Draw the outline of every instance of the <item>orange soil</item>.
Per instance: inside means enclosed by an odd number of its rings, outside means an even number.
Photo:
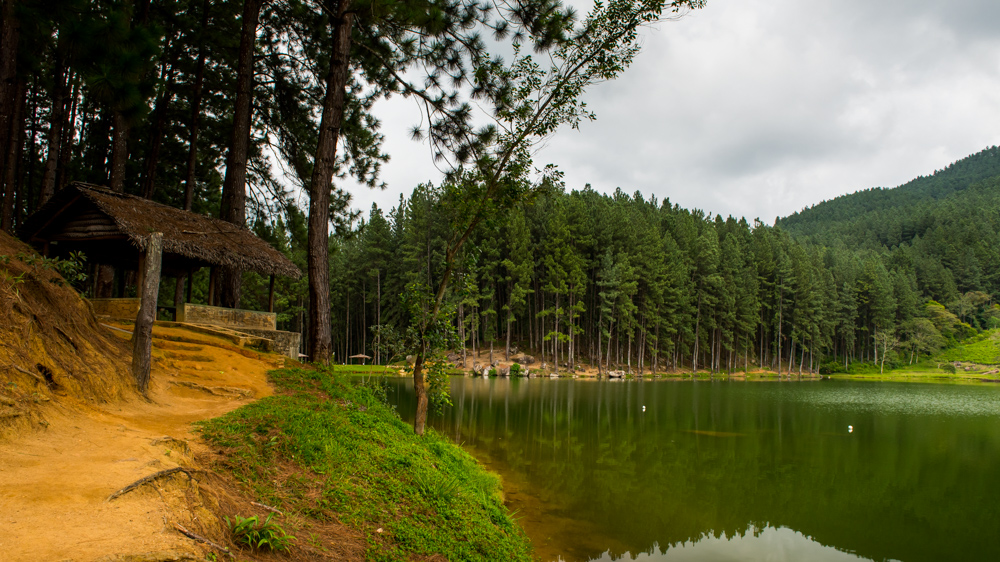
[[[155,327],[154,332],[154,362],[148,401],[137,398],[100,404],[63,395],[54,397],[41,411],[44,421],[34,430],[0,443],[0,542],[0,558],[7,561],[178,560],[204,560],[207,548],[181,535],[175,528],[176,522],[193,531],[218,524],[209,505],[198,506],[199,498],[183,473],[164,478],[108,502],[109,495],[146,476],[172,467],[195,467],[194,457],[204,450],[190,423],[218,416],[252,400],[272,394],[264,374],[284,362],[282,357],[245,352],[220,339],[175,328]],[[130,334],[115,332],[117,336],[127,339]]]

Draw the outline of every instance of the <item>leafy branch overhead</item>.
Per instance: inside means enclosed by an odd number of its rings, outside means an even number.
[[[472,99],[486,106],[492,123],[479,127],[473,126],[474,117],[470,103],[458,103],[456,97],[434,97],[433,92],[440,92],[440,81],[429,79],[429,87],[418,87],[399,79],[404,95],[415,96],[423,102],[428,122],[428,137],[435,159],[448,164],[441,202],[450,217],[450,234],[445,251],[443,273],[438,281],[431,310],[417,325],[421,338],[413,370],[418,403],[415,431],[422,434],[426,413],[426,397],[422,375],[423,362],[435,349],[427,337],[439,324],[451,324],[451,315],[442,314],[445,295],[460,250],[478,226],[489,216],[505,213],[538,190],[561,184],[561,174],[552,165],[537,171],[532,160],[532,149],[563,126],[578,128],[583,121],[595,118],[581,98],[589,86],[618,77],[639,53],[639,29],[661,20],[665,9],[673,15],[703,5],[695,1],[660,2],[617,0],[605,4],[598,2],[578,27],[569,15],[549,20],[556,24],[546,66],[537,62],[534,55],[522,53],[521,44],[515,42],[513,61],[508,65],[499,57],[487,58],[480,49],[470,49],[473,72]],[[550,44],[536,44],[536,51]]]

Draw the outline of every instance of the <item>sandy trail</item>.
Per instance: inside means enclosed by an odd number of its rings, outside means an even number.
[[[190,423],[218,416],[251,400],[272,394],[264,375],[283,361],[274,354],[248,358],[222,339],[174,328],[155,327],[154,332],[154,359],[149,402],[137,398],[124,403],[94,405],[63,397],[54,401],[44,415],[49,427],[0,444],[0,540],[0,559],[8,561],[56,561],[131,560],[120,555],[146,555],[148,560],[204,560],[204,550],[175,530],[174,523],[198,518],[188,510],[182,493],[168,487],[148,486],[107,502],[109,495],[150,474],[177,466],[194,467],[193,455],[203,447]],[[164,337],[190,340],[182,343],[167,341]],[[188,478],[181,473],[171,478]]]

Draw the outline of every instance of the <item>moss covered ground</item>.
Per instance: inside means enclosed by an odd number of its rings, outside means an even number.
[[[279,394],[249,404],[225,416],[202,423],[200,429],[206,440],[222,453],[216,468],[232,474],[261,502],[318,522],[335,520],[361,532],[367,541],[367,560],[445,559],[450,560],[532,560],[530,541],[503,504],[499,477],[483,469],[470,455],[430,429],[422,438],[379,398],[379,387],[353,383],[347,374],[332,370],[282,369],[269,374]]]

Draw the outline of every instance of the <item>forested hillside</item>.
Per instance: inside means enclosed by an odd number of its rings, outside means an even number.
[[[561,368],[587,363],[642,372],[676,369],[715,370],[742,369],[754,363],[785,372],[868,361],[906,362],[997,322],[1000,309],[972,286],[961,293],[945,267],[937,262],[938,284],[920,283],[909,249],[850,249],[799,242],[781,229],[731,218],[725,219],[620,191],[609,197],[587,188],[581,191],[552,190],[478,231],[465,249],[452,293],[455,325],[465,346],[503,353],[509,341],[536,351],[554,368],[556,354]],[[334,338],[341,357],[365,350],[376,352],[376,340],[405,332],[411,321],[405,294],[422,285],[431,285],[442,270],[448,212],[441,204],[441,190],[423,185],[389,212],[374,208],[355,237],[337,240],[332,269]]]
[[[881,255],[887,267],[905,273],[913,278],[922,297],[942,302],[962,317],[972,301],[993,302],[1000,289],[1000,148],[992,147],[954,163],[930,176],[918,178],[894,189],[872,189],[838,197],[777,221],[777,226],[791,233],[796,239],[831,247],[870,252]]]
[[[829,245],[844,244],[850,247],[876,248],[883,246],[890,248],[924,237],[939,226],[954,223],[957,219],[968,218],[984,203],[983,197],[995,191],[995,182],[983,182],[1000,176],[1000,147],[990,147],[980,152],[957,161],[929,176],[922,176],[895,188],[873,188],[837,197],[777,220],[776,225],[799,237],[806,237],[814,242]]]

